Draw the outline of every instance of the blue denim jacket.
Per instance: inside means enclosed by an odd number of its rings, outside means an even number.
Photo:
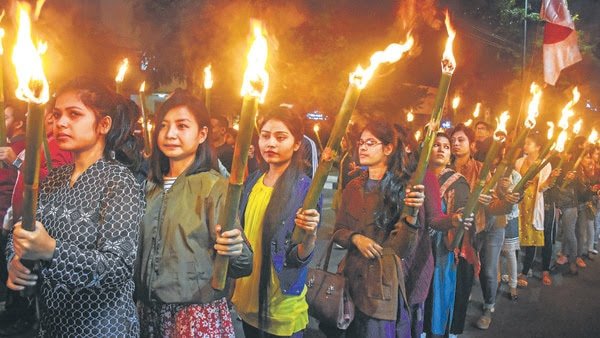
[[[295,226],[295,213],[290,213],[282,222],[282,226],[278,229],[273,238],[271,244],[271,260],[280,284],[281,290],[284,295],[300,295],[304,287],[308,271],[308,266],[314,254],[314,250],[306,259],[302,260],[298,258],[298,246],[291,242],[292,233]],[[292,194],[289,198],[289,203],[293,208],[289,209],[295,211],[302,207],[304,199],[310,185],[311,181],[306,175],[302,175],[295,187]],[[240,223],[243,228],[245,225],[245,211],[251,191],[258,180],[264,173],[258,170],[246,180],[242,194],[240,204]],[[320,197],[317,209],[320,213],[322,203],[322,199]]]

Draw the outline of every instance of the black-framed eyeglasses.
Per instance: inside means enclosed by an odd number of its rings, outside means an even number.
[[[374,139],[370,139],[364,140],[361,139],[357,141],[357,147],[361,147],[361,146],[365,145],[369,148],[370,148],[377,145],[382,144],[382,142],[379,142]]]

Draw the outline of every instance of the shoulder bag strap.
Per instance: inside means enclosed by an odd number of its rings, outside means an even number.
[[[320,257],[319,262],[317,265],[317,268],[326,271],[328,270],[328,268],[334,243],[335,233],[334,233],[331,238],[327,246],[326,252]]]

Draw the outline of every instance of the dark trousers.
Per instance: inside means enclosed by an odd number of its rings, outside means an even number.
[[[7,280],[8,276],[6,256],[6,251],[8,239],[8,233],[4,230],[0,230],[0,281],[5,287]]]
[[[242,321],[243,326],[244,336],[247,338],[274,338],[287,337],[285,336],[281,336],[273,335],[263,331],[263,332],[257,328],[254,327]],[[299,331],[290,336],[286,336],[288,337],[293,338],[302,338],[303,336],[303,331]]]
[[[553,207],[549,210],[545,210],[544,219],[544,247],[542,247],[542,271],[549,271],[553,249],[554,229],[554,209]],[[528,273],[532,266],[535,258],[536,251],[536,247],[529,246],[524,248],[525,254],[522,273],[525,275]]]
[[[33,300],[21,296],[20,292],[6,289],[6,293],[5,312],[0,323],[0,329],[1,329],[12,324],[19,318],[31,318],[30,322],[35,322],[35,308]],[[0,239],[0,282],[5,287],[8,276],[7,265],[5,253],[8,237],[7,235],[3,230]]]
[[[553,205],[550,209],[545,211],[544,234],[544,246],[542,249],[542,271],[549,271],[553,250],[553,246],[555,235],[556,228],[555,225],[555,209]]]
[[[462,334],[464,329],[469,299],[474,279],[474,266],[466,261],[463,257],[459,257],[459,260],[457,268],[457,282],[454,308],[453,313],[453,317],[450,329],[450,334]]]

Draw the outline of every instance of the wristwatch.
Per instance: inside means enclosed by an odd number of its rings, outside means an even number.
[[[18,170],[20,170],[25,158],[25,149],[18,154],[16,158],[13,162],[12,165]]]
[[[22,159],[19,157],[18,157],[13,161],[12,165],[18,170],[19,170],[23,163],[23,159]]]

